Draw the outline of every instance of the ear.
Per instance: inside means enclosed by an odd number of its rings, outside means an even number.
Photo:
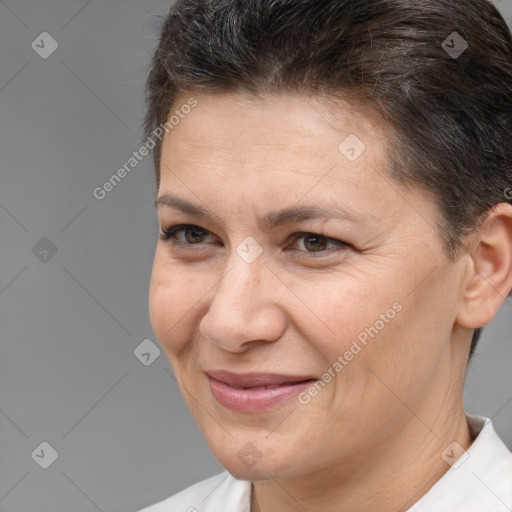
[[[485,218],[476,236],[476,242],[470,250],[466,281],[462,291],[464,295],[459,312],[456,319],[456,323],[466,328],[479,328],[487,324],[492,320],[512,289],[512,205],[507,203],[500,203],[491,209]]]

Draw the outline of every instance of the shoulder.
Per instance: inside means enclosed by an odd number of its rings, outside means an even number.
[[[221,473],[192,485],[162,501],[141,510],[138,512],[216,512],[221,509],[224,512],[249,512],[250,506],[251,482],[238,480],[233,477],[229,472],[225,471]]]

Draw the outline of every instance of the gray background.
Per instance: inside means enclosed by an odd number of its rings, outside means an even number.
[[[155,502],[195,482],[223,470],[208,449],[178,391],[170,366],[163,352],[148,367],[135,357],[134,350],[145,338],[157,343],[148,316],[148,291],[158,224],[152,204],[155,181],[148,156],[101,201],[92,195],[140,147],[144,80],[160,16],[164,15],[169,2],[154,0],[5,0],[0,2],[0,327],[0,512],[131,512]],[[485,332],[468,375],[465,399],[467,410],[492,417],[499,434],[512,449],[512,382],[510,377],[512,314],[510,300]],[[56,51],[44,60],[30,45],[45,30],[59,43]],[[40,443],[47,442],[58,452],[58,458],[45,470],[39,465],[51,455]],[[512,0],[496,2],[507,21],[512,24]]]

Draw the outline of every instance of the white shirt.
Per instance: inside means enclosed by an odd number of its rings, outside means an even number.
[[[466,414],[471,436],[474,440],[467,452],[461,454],[449,449],[444,457],[451,457],[455,452],[459,456],[449,469],[433,487],[410,508],[405,512],[512,512],[512,454],[495,432],[491,420],[487,418]],[[224,472],[195,484],[168,498],[138,512],[250,512],[251,490],[251,482],[235,479],[228,471]]]

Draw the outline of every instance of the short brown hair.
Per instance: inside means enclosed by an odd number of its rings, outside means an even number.
[[[316,94],[329,98],[338,98],[376,109],[388,124],[392,150],[389,155],[390,173],[398,182],[416,184],[435,198],[441,213],[438,230],[448,257],[453,259],[462,245],[463,237],[478,227],[484,215],[496,204],[512,201],[512,34],[495,6],[487,0],[304,0],[178,0],[171,8],[163,23],[146,82],[146,110],[143,135],[150,139],[158,127],[165,123],[178,94],[185,92],[248,92],[256,95],[287,92]],[[158,189],[160,182],[161,138],[152,151]],[[470,356],[474,350],[482,329],[475,329]]]

